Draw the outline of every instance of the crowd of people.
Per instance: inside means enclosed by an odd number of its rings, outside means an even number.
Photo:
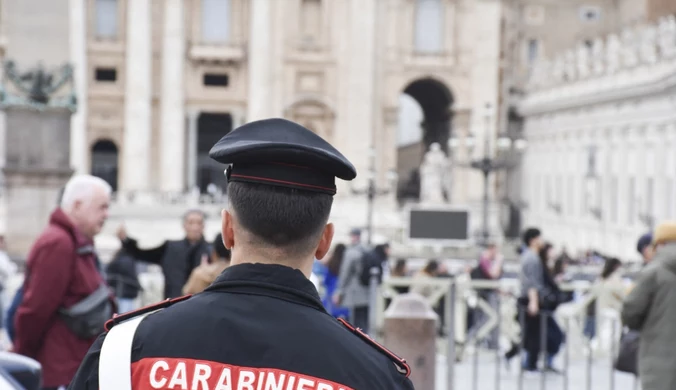
[[[25,280],[7,311],[5,322],[15,352],[34,358],[42,364],[45,389],[57,389],[70,383],[92,342],[102,329],[81,321],[77,314],[78,296],[99,297],[92,307],[105,317],[132,311],[142,288],[138,276],[139,268],[148,263],[161,266],[165,281],[164,298],[175,298],[204,291],[230,266],[231,254],[221,233],[209,242],[204,237],[205,216],[200,210],[190,210],[183,215],[184,239],[168,240],[156,248],[142,249],[121,225],[117,233],[121,246],[107,267],[100,263],[93,246],[93,239],[100,231],[107,217],[111,191],[107,183],[95,177],[83,175],[74,177],[67,185],[45,231],[36,242],[28,257]],[[593,253],[596,263],[602,258],[602,271],[587,294],[594,297],[587,307],[583,333],[591,340],[596,338],[601,327],[599,316],[608,311],[619,313],[625,326],[641,334],[635,374],[640,374],[644,389],[668,389],[676,380],[673,369],[671,326],[675,322],[676,279],[676,224],[666,222],[639,239],[636,247],[646,265],[633,283],[624,278],[624,264],[615,257],[605,258]],[[567,337],[553,314],[558,306],[574,300],[573,292],[562,290],[561,285],[569,281],[567,267],[572,261],[562,248],[558,254],[553,245],[545,241],[539,228],[531,228],[524,231],[520,250],[520,291],[517,298],[517,320],[521,325],[521,343],[514,342],[504,356],[508,362],[519,354],[523,357],[521,364],[527,374],[542,370],[559,373],[554,361]],[[428,278],[452,277],[444,263],[431,258],[419,271],[411,272],[404,258],[390,262],[389,245],[385,243],[371,247],[363,244],[361,230],[352,229],[348,244],[338,243],[320,260],[315,257],[310,278],[321,293],[321,303],[332,317],[345,318],[365,332],[369,332],[370,285],[375,277],[378,284],[386,277],[413,277],[412,287],[395,287],[400,292],[430,296],[434,290],[423,282]],[[488,244],[474,264],[465,270],[473,280],[497,280],[504,276],[504,260],[495,244]],[[468,333],[470,339],[488,318],[481,311],[469,312]],[[493,307],[501,294],[497,289],[483,288],[477,290],[477,296]],[[2,284],[15,270],[7,257],[0,256],[0,276]],[[484,341],[485,348],[500,349],[500,336],[494,329]],[[434,308],[440,316],[440,335],[444,335],[444,313],[448,305],[442,298]],[[546,331],[546,347],[541,345],[542,331]]]

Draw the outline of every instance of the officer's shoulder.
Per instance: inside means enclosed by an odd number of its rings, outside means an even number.
[[[193,295],[186,295],[184,296],[178,297],[164,300],[154,304],[148,305],[138,309],[122,314],[115,314],[112,319],[108,320],[105,325],[105,330],[109,331],[116,325],[123,322],[138,316],[153,312],[159,310],[164,309],[173,305],[179,302],[189,299]]]
[[[360,329],[352,325],[344,319],[340,318],[337,320],[342,326],[355,336],[359,338],[369,346],[387,357],[392,362],[399,373],[407,378],[410,376],[411,370],[406,360],[400,357],[376,341]]]

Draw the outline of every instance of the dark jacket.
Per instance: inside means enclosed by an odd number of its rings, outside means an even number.
[[[106,268],[106,275],[109,286],[112,288],[118,298],[131,299],[135,299],[138,295],[141,288],[136,267],[136,262],[134,258],[126,254],[124,250],[120,250]]]
[[[182,289],[192,272],[200,263],[203,254],[209,255],[211,250],[210,246],[206,241],[202,240],[195,244],[191,244],[187,239],[179,240],[168,240],[158,247],[150,249],[142,249],[138,248],[136,240],[128,238],[121,243],[126,253],[138,260],[154,264],[160,265],[162,269],[165,281],[164,288],[164,298],[172,298],[182,296]]]
[[[167,383],[175,373],[187,368],[187,384],[191,385],[196,363],[203,364],[201,370],[209,373],[206,381],[210,389],[216,388],[221,375],[231,374],[231,388],[274,388],[293,388],[375,390],[414,389],[407,377],[405,364],[394,365],[396,358],[347,328],[325,311],[314,286],[300,271],[279,265],[241,264],[227,268],[204,292],[146,317],[137,329],[132,350],[132,374],[134,390],[151,388],[151,380]],[[98,390],[98,366],[100,350],[105,337],[104,333],[89,351],[69,390]],[[248,386],[238,387],[237,382],[249,379]],[[122,315],[116,322],[131,317]],[[295,383],[290,387],[288,383],[292,377]]]
[[[48,226],[38,238],[28,255],[25,280],[23,286],[23,297],[16,313],[14,351],[20,354],[36,359],[43,367],[43,387],[55,387],[68,384],[73,377],[80,363],[95,339],[80,339],[67,328],[65,323],[59,318],[57,311],[61,307],[69,308],[94,292],[104,281],[97,267],[95,254],[91,251],[87,254],[78,254],[76,250],[93,245],[92,240],[82,235],[72,224],[67,216],[58,208],[52,213]]]

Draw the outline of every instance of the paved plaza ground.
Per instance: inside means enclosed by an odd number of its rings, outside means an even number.
[[[513,359],[510,371],[502,360],[500,363],[500,376],[499,387],[496,383],[496,358],[494,354],[489,352],[483,352],[479,354],[477,369],[477,382],[474,386],[473,356],[466,356],[463,362],[456,364],[455,369],[455,385],[454,389],[448,389],[446,379],[446,357],[440,354],[437,359],[436,390],[639,390],[640,386],[635,383],[633,376],[615,371],[611,381],[610,363],[608,359],[597,359],[593,362],[591,370],[591,382],[588,386],[587,365],[586,360],[578,358],[570,361],[567,378],[568,382],[566,387],[565,375],[547,374],[543,386],[540,374],[524,376],[522,387],[519,387],[519,369],[517,359]],[[557,367],[563,368],[563,363],[560,358],[556,363]]]

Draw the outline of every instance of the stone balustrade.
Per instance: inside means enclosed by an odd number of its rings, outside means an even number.
[[[600,37],[590,42],[580,42],[576,47],[554,55],[553,58],[540,60],[534,64],[529,82],[529,91],[536,91],[546,89],[564,84],[612,75],[634,69],[638,67],[655,65],[662,62],[670,62],[676,60],[676,16],[672,15],[660,19],[657,23],[625,27],[619,34],[611,34],[605,37]]]

